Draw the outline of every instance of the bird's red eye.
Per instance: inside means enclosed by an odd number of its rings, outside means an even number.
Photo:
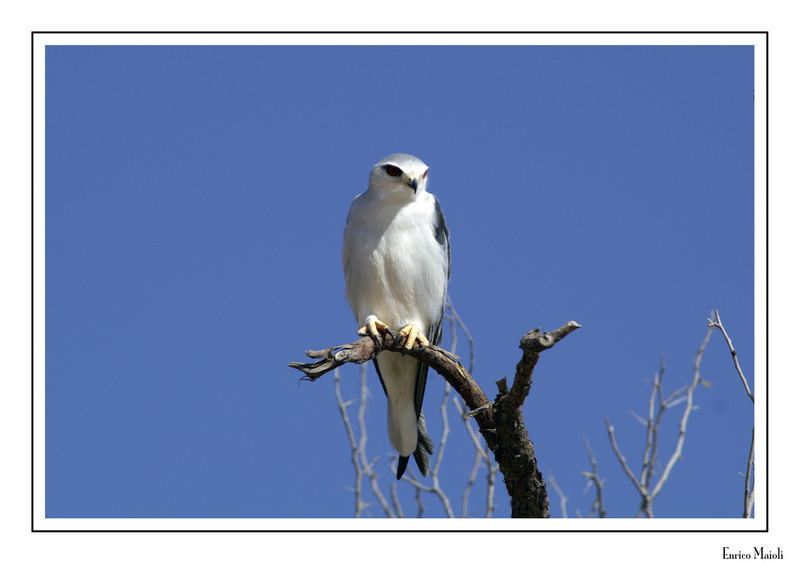
[[[427,170],[423,173],[422,178],[426,178],[428,170]]]
[[[388,175],[395,177],[401,175],[402,171],[397,167],[393,165],[387,165],[384,167]]]

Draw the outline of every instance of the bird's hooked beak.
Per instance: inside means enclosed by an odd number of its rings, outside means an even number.
[[[410,179],[407,185],[413,189],[415,193],[416,193],[418,186],[418,181],[416,177],[411,179]]]

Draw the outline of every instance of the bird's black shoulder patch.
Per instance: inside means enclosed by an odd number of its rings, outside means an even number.
[[[434,195],[435,208],[433,225],[435,238],[440,245],[446,250],[447,258],[447,278],[450,279],[451,272],[450,271],[451,255],[449,239],[450,234],[445,222],[445,219],[441,208],[437,198]]]
[[[446,225],[444,216],[441,208],[438,199],[434,198],[435,204],[434,233],[438,243],[444,246],[449,238],[449,232]]]

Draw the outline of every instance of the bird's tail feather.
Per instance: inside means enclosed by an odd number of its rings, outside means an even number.
[[[400,480],[406,469],[409,460],[409,456],[400,456],[399,458],[397,470],[397,480]]]
[[[416,449],[413,454],[416,463],[423,477],[428,475],[430,469],[429,454],[433,454],[434,447],[433,442],[427,433],[424,415],[421,411],[417,423],[417,428],[418,432]],[[398,481],[405,472],[409,460],[409,456],[400,456],[398,463],[397,474]]]

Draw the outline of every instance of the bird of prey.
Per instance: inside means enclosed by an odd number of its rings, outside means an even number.
[[[399,342],[403,344],[403,353],[381,351],[374,362],[388,402],[388,431],[390,442],[399,455],[397,479],[402,477],[412,453],[423,476],[427,475],[429,468],[428,454],[433,454],[433,443],[427,433],[422,408],[428,365],[404,354],[413,347],[439,343],[450,270],[449,234],[441,208],[435,196],[427,191],[428,166],[416,156],[396,152],[387,156],[372,167],[368,189],[353,200],[347,219],[344,235],[343,254],[346,294],[359,326],[359,334],[370,335],[378,344],[382,342],[381,334],[399,330]]]

